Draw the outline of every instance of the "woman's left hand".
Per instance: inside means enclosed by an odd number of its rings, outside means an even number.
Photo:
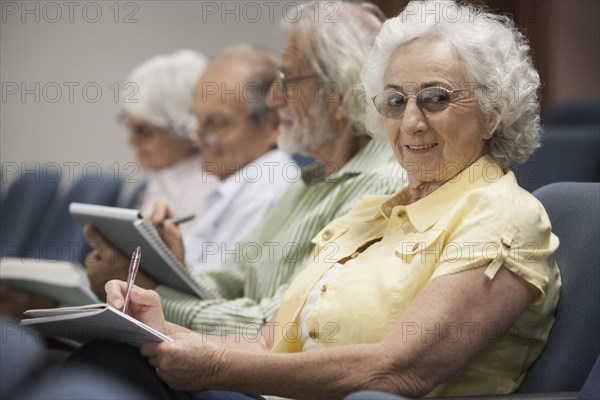
[[[149,359],[149,363],[154,367],[159,378],[166,382],[172,389],[180,391],[196,391],[218,387],[223,378],[226,362],[226,348],[211,340],[207,336],[196,333],[177,333],[171,336],[174,342],[146,343],[141,348],[141,354]]]

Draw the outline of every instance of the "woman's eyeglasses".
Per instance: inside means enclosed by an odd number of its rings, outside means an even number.
[[[151,139],[165,133],[164,129],[157,128],[141,125],[137,125],[129,123],[128,122],[127,126],[131,133],[132,133],[136,136],[140,137],[143,139]]]
[[[129,131],[135,136],[145,140],[153,138],[165,133],[168,129],[156,127],[151,127],[144,124],[140,124],[131,122],[128,117],[125,113],[122,112],[117,115],[117,121],[122,124],[126,126]]]
[[[380,114],[385,118],[396,119],[400,118],[406,107],[408,98],[413,97],[415,98],[419,108],[429,113],[436,113],[442,111],[452,102],[458,99],[457,93],[467,90],[473,90],[470,88],[466,88],[453,90],[449,90],[442,87],[428,87],[421,90],[415,95],[405,95],[399,91],[391,90],[385,91],[372,98],[375,107]]]

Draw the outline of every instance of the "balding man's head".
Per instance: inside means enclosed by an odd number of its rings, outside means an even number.
[[[198,136],[200,145],[203,151],[203,166],[205,171],[214,173],[222,179],[276,147],[278,128],[276,113],[265,105],[270,84],[273,82],[276,63],[274,55],[264,48],[250,45],[238,45],[226,49],[215,57],[209,64],[197,85],[194,98],[194,111],[198,121]]]

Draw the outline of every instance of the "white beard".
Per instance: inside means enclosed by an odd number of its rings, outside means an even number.
[[[293,122],[291,126],[285,125],[281,125],[277,141],[278,148],[283,151],[289,154],[300,154],[311,155],[311,153],[318,149],[328,142],[335,138],[335,132],[326,109],[322,103],[315,103],[310,106],[306,117],[301,122],[293,118]],[[313,121],[313,126],[312,133],[309,125],[309,121]]]

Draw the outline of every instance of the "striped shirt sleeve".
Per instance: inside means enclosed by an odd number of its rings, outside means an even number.
[[[290,282],[306,265],[312,249],[311,239],[330,221],[347,213],[362,196],[377,194],[391,194],[401,189],[405,182],[405,176],[398,164],[382,154],[382,146],[370,145],[328,181],[313,185],[298,182],[291,187],[273,209],[240,247],[240,253],[229,257],[221,269],[195,276],[204,282],[215,286],[224,298],[219,300],[204,300],[165,286],[160,286],[156,289],[161,297],[165,319],[196,331],[212,334],[248,334],[259,329],[279,308],[280,300]],[[244,258],[244,246],[250,244],[262,246],[263,258],[257,261]],[[293,249],[300,250],[296,257],[290,257]],[[267,249],[273,250],[267,257]]]

